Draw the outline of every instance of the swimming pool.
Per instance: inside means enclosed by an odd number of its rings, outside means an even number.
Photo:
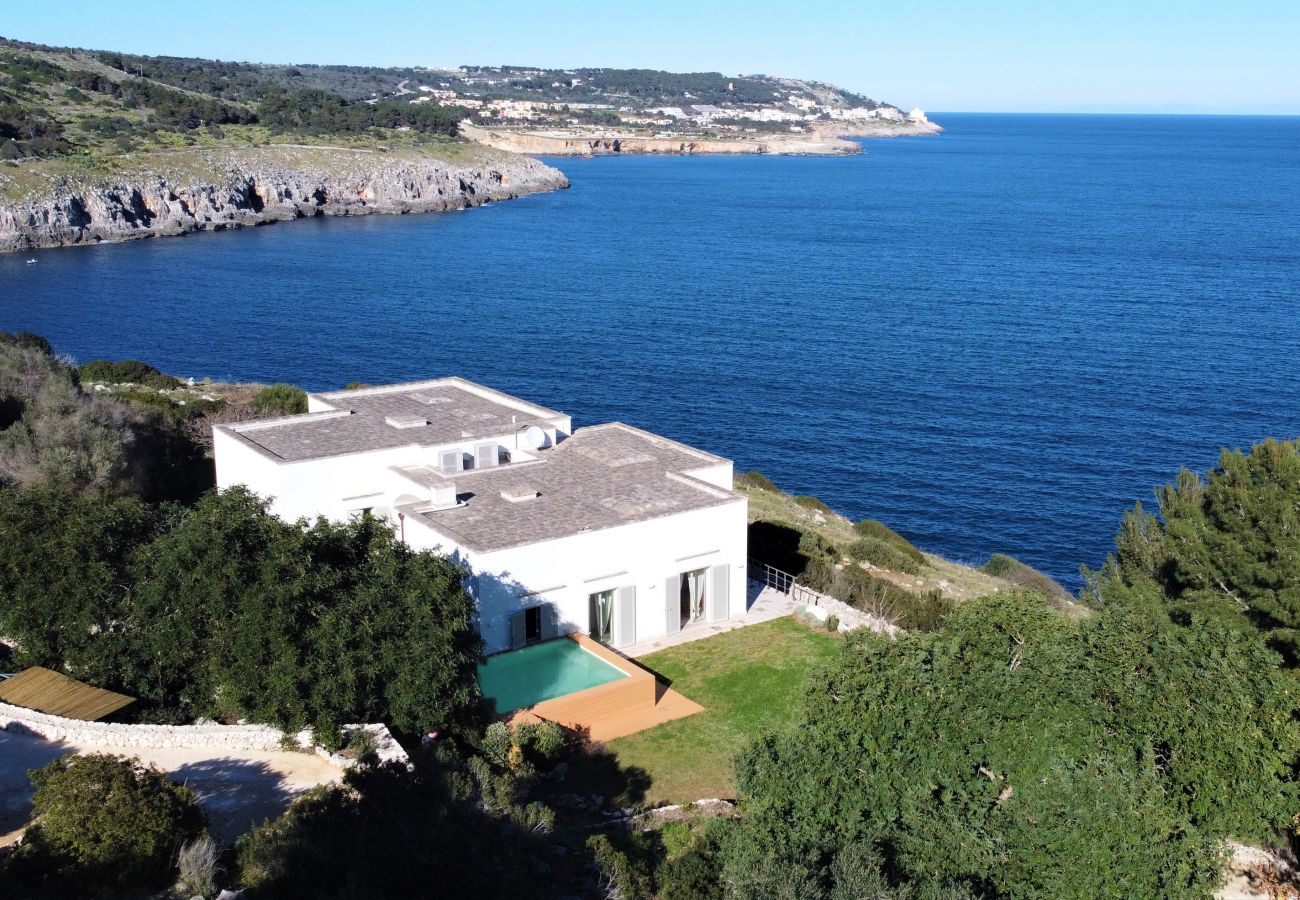
[[[573,640],[562,638],[533,646],[494,655],[478,667],[478,680],[484,696],[495,701],[497,714],[502,714],[628,677],[626,673],[583,648]]]

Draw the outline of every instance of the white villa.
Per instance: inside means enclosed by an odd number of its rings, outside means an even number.
[[[307,414],[214,427],[217,487],[243,486],[271,500],[271,512],[287,520],[320,516],[337,521],[366,513],[387,520],[410,547],[445,552],[469,565],[469,589],[477,600],[480,630],[489,654],[576,631],[617,648],[745,613],[747,500],[732,490],[732,462],[618,422],[573,430],[569,416],[455,377],[437,380],[309,395]]]

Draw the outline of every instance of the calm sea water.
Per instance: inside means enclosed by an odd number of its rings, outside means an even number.
[[[1078,565],[1104,559],[1122,511],[1184,465],[1204,470],[1221,448],[1300,433],[1300,119],[935,115],[950,130],[942,137],[869,142],[857,158],[611,158],[553,161],[571,177],[573,189],[456,214],[311,221],[238,232],[96,247],[0,257],[0,330],[33,329],[78,359],[136,357],[178,374],[295,382],[311,389],[459,374],[570,412],[580,424],[619,419],[722,453],[799,493],[814,494],[853,517],[879,517],[929,549],[969,562],[1006,550],[1076,586]]]

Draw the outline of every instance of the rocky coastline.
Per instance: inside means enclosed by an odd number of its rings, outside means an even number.
[[[862,146],[852,139],[934,135],[942,133],[942,127],[930,121],[920,109],[907,116],[890,109],[896,115],[860,120],[844,120],[816,124],[804,132],[783,132],[758,135],[680,135],[669,137],[636,132],[615,132],[598,129],[551,130],[514,127],[489,127],[461,123],[461,133],[484,146],[511,153],[551,156],[644,155],[744,155],[841,156],[862,153]]]
[[[557,170],[531,158],[475,150],[451,159],[423,155],[301,145],[281,145],[233,150],[194,151],[122,161],[111,174],[87,174],[63,171],[43,173],[22,190],[0,171],[0,186],[6,196],[0,203],[0,253],[52,247],[93,244],[236,228],[324,215],[396,214],[458,210],[529,194],[567,188],[568,180]]]

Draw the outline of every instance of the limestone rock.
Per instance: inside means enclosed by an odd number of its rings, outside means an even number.
[[[48,187],[17,202],[0,203],[0,252],[184,234],[204,230],[221,230],[320,215],[347,215],[458,210],[527,194],[569,187],[561,172],[529,157],[504,155],[469,158],[464,164],[426,157],[304,148],[297,151],[272,147],[235,151],[211,151],[188,170],[174,166],[89,180],[64,176],[48,178]]]

